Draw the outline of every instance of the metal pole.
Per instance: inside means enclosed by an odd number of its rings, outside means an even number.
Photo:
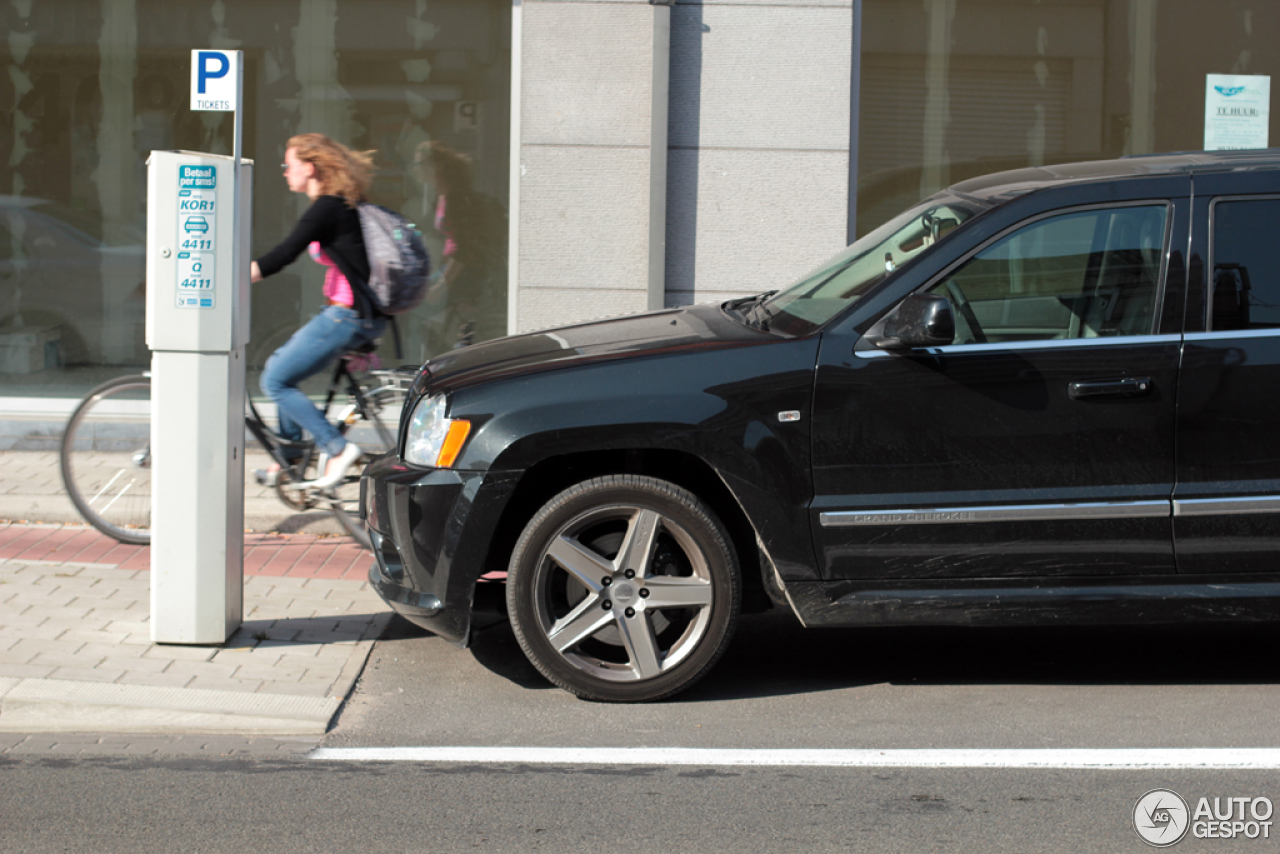
[[[238,217],[241,207],[242,118],[243,108],[243,51],[235,51],[236,107],[234,114],[233,147],[233,176],[234,184],[232,201],[234,210]],[[241,244],[241,229],[237,226],[233,231],[232,252],[234,278],[232,279],[233,287],[238,291],[242,276],[248,274],[241,269],[243,248]]]
[[[861,46],[862,34],[862,0],[852,0],[851,60],[850,93],[849,154],[847,207],[847,229],[846,242],[851,245],[856,239],[859,155]]]

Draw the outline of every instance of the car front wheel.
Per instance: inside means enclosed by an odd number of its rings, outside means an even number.
[[[710,669],[728,646],[740,607],[741,583],[735,552],[723,526],[709,508],[689,492],[669,482],[643,476],[615,475],[584,481],[560,493],[539,510],[525,528],[512,554],[507,581],[508,608],[518,641],[533,664],[548,680],[585,699],[618,702],[639,702],[666,698],[690,686]]]

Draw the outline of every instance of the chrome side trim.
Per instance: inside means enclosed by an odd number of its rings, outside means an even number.
[[[1110,346],[1145,346],[1161,344],[1179,344],[1184,340],[1181,334],[1164,334],[1159,335],[1125,336],[1111,336],[1092,338],[1058,339],[1041,339],[1029,341],[987,343],[981,344],[956,344],[902,352],[910,353],[947,354],[962,354],[1035,350],[1058,350]],[[894,351],[876,349],[855,350],[855,357],[866,359],[888,358],[902,353]]]
[[[1175,516],[1192,517],[1234,514],[1251,514],[1280,513],[1280,496],[1254,496],[1205,499],[1173,500],[1173,512]]]
[[[952,508],[822,512],[819,518],[822,527],[873,526],[923,524],[954,524],[998,522],[1158,518],[1168,518],[1171,512],[1171,503],[1166,500],[1116,503],[1098,503],[1019,505]]]
[[[1194,588],[1193,598],[1200,600],[1280,597],[1280,583],[1254,583],[1129,585],[1057,586],[1037,588],[1015,587],[861,590],[846,595],[837,600],[837,605],[870,606],[888,604],[902,610],[965,602],[1019,606],[1034,603],[1059,604],[1085,602],[1097,603],[1151,600],[1161,602],[1188,596],[1189,588]]]
[[[1252,329],[1248,330],[1224,330],[1205,332],[1187,333],[1184,338],[1188,343],[1205,342],[1214,342],[1234,339],[1257,338],[1280,337],[1280,329]]]

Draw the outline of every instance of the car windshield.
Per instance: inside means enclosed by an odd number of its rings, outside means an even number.
[[[978,200],[950,197],[933,197],[908,210],[859,239],[840,254],[783,291],[724,304],[726,308],[737,311],[747,324],[788,334],[804,334],[825,323],[858,300],[889,275],[919,255],[962,223],[986,209]]]

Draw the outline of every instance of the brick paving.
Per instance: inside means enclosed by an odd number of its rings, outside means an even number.
[[[364,581],[367,576],[370,557],[348,537],[332,537],[307,534],[245,533],[244,575]],[[59,524],[37,525],[0,522],[0,561],[36,563],[77,563],[116,567],[131,570],[148,570],[150,565],[150,547],[124,545],[86,525]]]
[[[86,526],[0,523],[0,732],[39,733],[71,728],[101,732],[132,731],[189,735],[203,732],[247,737],[267,733],[321,733],[355,682],[372,645],[391,614],[367,584],[370,556],[348,538],[297,534],[245,534],[243,624],[224,644],[213,646],[156,645],[150,641],[150,547],[122,545]],[[52,736],[32,741],[0,736],[0,752],[130,752],[143,742],[122,739],[68,741]],[[197,741],[184,746],[212,744],[211,752],[234,751],[240,742]],[[241,748],[252,752],[275,748],[270,741]]]
[[[297,753],[312,748],[356,680],[372,645],[390,618],[390,611],[367,586],[370,556],[345,535],[325,509],[298,512],[280,503],[273,490],[256,485],[251,471],[268,463],[262,452],[246,452],[244,599],[241,627],[223,644],[214,646],[163,645],[150,643],[150,548],[121,544],[86,525],[63,491],[57,451],[0,449],[0,754],[65,754],[108,755],[165,752],[229,755],[239,753]]]

